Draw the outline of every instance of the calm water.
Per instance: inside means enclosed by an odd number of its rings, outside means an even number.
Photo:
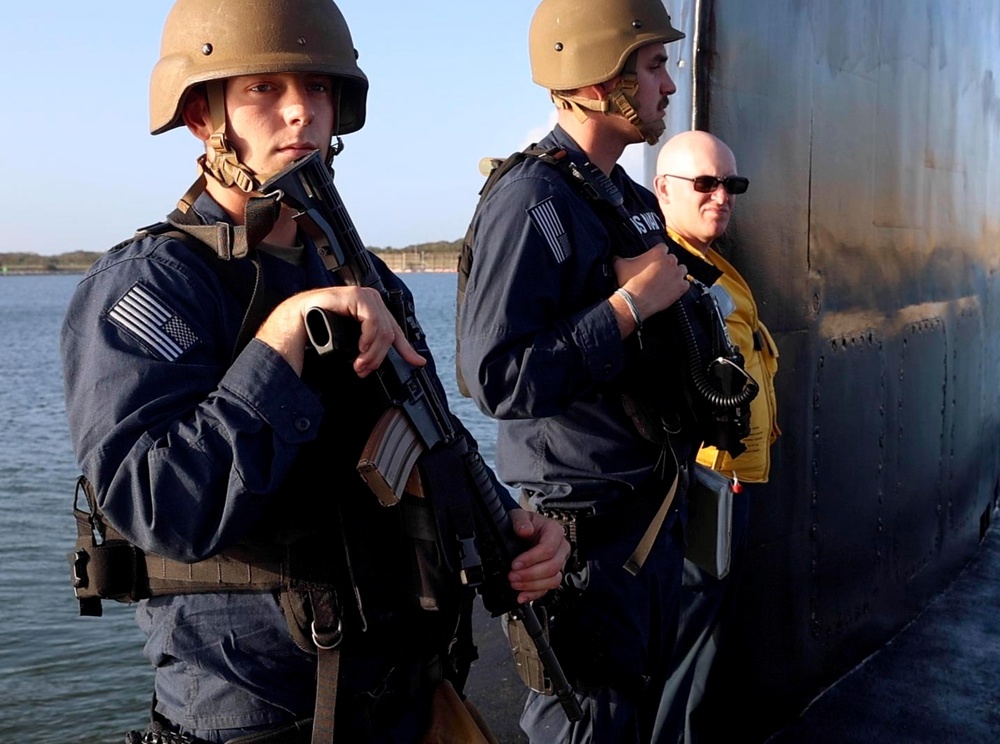
[[[70,446],[64,410],[58,347],[59,328],[78,276],[10,276],[0,278],[0,452],[0,628],[0,742],[21,744],[122,742],[122,732],[146,724],[153,674],[142,654],[143,637],[134,624],[132,608],[107,601],[103,618],[80,618],[70,585],[66,555],[73,547],[75,528],[71,515],[74,482],[78,473]],[[454,410],[478,439],[488,463],[494,461],[495,425],[458,394],[454,378],[454,274],[410,274],[405,277],[416,298],[417,308]]]

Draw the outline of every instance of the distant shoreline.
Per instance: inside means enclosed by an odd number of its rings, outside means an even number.
[[[87,266],[82,268],[50,269],[32,269],[10,268],[4,270],[0,270],[0,280],[6,277],[27,276],[73,275],[81,275],[87,272]]]
[[[372,252],[381,258],[394,273],[456,273],[458,260],[458,247],[457,242],[449,244],[428,244],[428,247],[417,246],[401,249],[389,249],[371,248]],[[52,256],[22,253],[0,253],[0,279],[12,276],[74,274],[84,274],[102,253],[77,252]]]
[[[86,273],[87,267],[79,269],[43,270],[28,269],[24,270],[18,269],[7,270],[6,272],[0,271],[0,281],[4,278],[31,276],[41,276],[76,275],[81,276]],[[456,268],[425,268],[410,266],[401,268],[389,267],[395,273],[399,274],[422,273],[456,273]]]

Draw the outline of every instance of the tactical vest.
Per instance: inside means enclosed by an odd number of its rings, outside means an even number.
[[[73,584],[82,615],[101,615],[103,598],[127,603],[155,596],[209,592],[278,592],[293,639],[302,649],[319,656],[317,711],[319,717],[322,685],[336,687],[337,665],[323,662],[343,639],[405,622],[407,639],[419,638],[421,649],[440,652],[441,671],[460,691],[476,651],[471,636],[472,591],[461,584],[453,559],[454,547],[443,543],[439,518],[426,497],[408,491],[395,508],[382,507],[355,469],[367,439],[384,408],[374,376],[360,380],[345,357],[308,355],[302,378],[320,392],[326,414],[317,439],[303,446],[271,510],[244,541],[206,560],[184,563],[146,553],[126,540],[101,515],[92,485],[81,475],[73,502],[78,535],[75,550],[69,555]],[[182,241],[208,263],[246,312],[232,355],[236,357],[280,299],[269,295],[265,273],[253,247],[234,260],[231,225],[192,225],[186,216],[175,211],[165,222],[145,227],[112,251],[147,236],[166,235]],[[421,468],[442,468],[429,459]],[[434,474],[427,473],[424,483],[435,482]],[[330,717],[334,709],[326,698]]]

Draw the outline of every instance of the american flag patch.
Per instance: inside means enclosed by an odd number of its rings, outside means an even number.
[[[199,340],[197,336],[182,318],[150,290],[140,284],[136,284],[109,310],[109,317],[112,322],[136,338],[165,361],[174,361]]]
[[[570,251],[569,239],[553,204],[552,196],[526,210],[535,226],[545,238],[557,263],[561,264],[569,257]]]

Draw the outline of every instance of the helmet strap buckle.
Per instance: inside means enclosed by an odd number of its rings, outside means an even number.
[[[622,80],[608,95],[611,110],[616,111],[626,118],[638,131],[648,145],[656,145],[665,130],[665,124],[660,118],[653,122],[644,122],[636,109],[634,97],[638,90],[638,82],[634,72],[627,72],[622,75]]]

